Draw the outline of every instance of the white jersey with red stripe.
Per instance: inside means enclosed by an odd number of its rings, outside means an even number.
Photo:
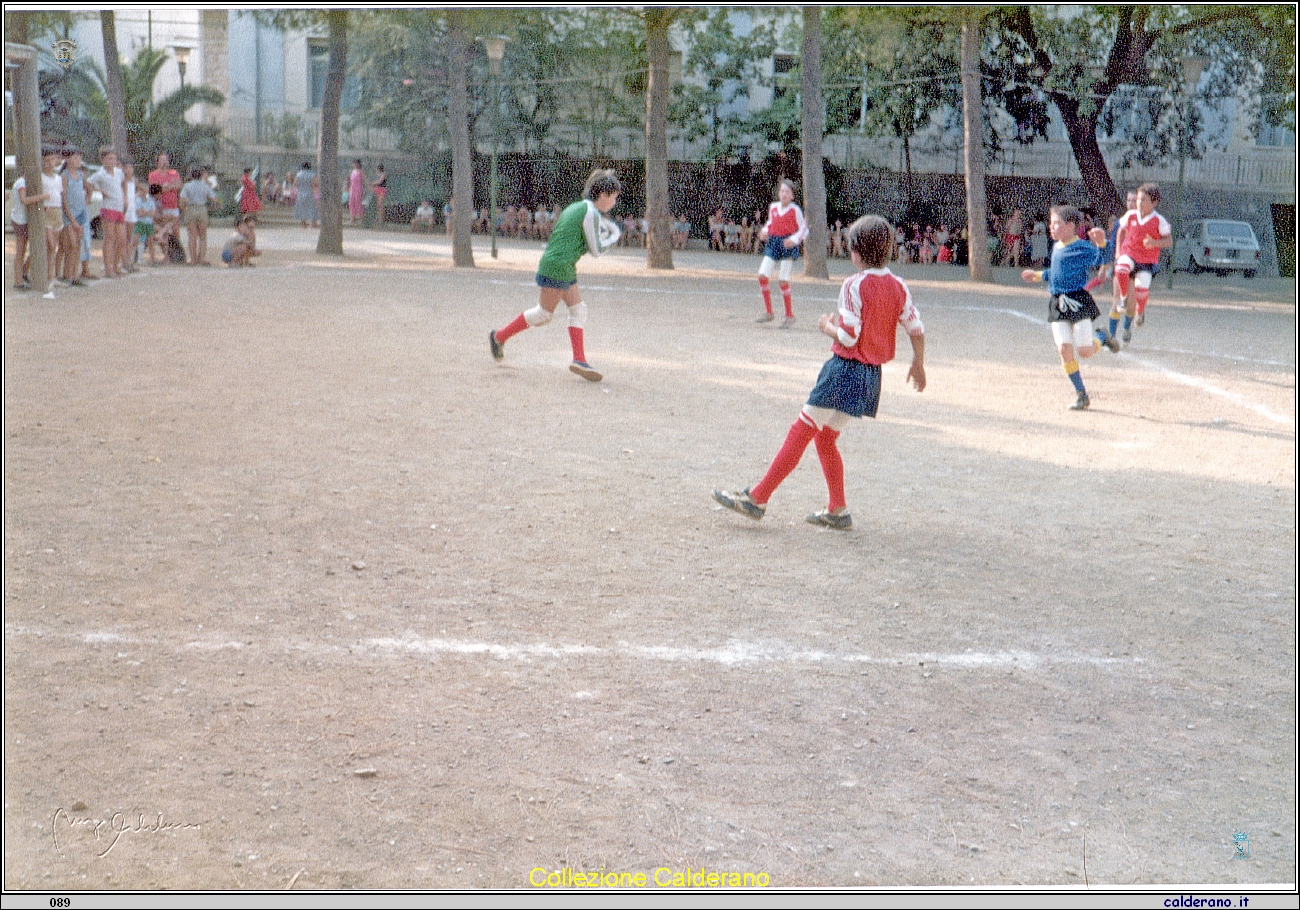
[[[1148,238],[1155,240],[1172,235],[1171,225],[1159,212],[1154,210],[1144,219],[1137,210],[1128,210],[1120,220],[1118,229],[1123,232],[1122,244],[1119,254],[1129,256],[1137,264],[1154,264],[1159,262],[1160,248],[1146,248],[1142,242]]]
[[[808,237],[809,231],[802,210],[797,204],[792,203],[783,210],[779,202],[775,202],[770,205],[768,219],[764,228],[767,236],[782,239],[793,238],[796,246]]]

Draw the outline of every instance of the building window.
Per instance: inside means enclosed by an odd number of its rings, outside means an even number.
[[[323,40],[309,40],[308,47],[308,62],[310,86],[310,107],[317,110],[322,106],[329,61],[329,51],[327,43]]]

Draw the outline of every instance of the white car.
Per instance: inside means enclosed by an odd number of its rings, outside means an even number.
[[[1250,224],[1245,222],[1212,219],[1192,222],[1178,239],[1177,254],[1172,266],[1174,270],[1182,269],[1194,274],[1209,271],[1224,277],[1232,271],[1241,271],[1245,278],[1255,278],[1262,255],[1261,248]]]

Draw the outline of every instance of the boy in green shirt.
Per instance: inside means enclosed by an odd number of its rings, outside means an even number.
[[[569,370],[590,381],[599,382],[603,376],[588,364],[585,357],[583,335],[587,309],[576,283],[576,262],[586,251],[598,256],[617,243],[620,232],[613,222],[604,217],[614,206],[621,191],[621,184],[614,170],[595,170],[589,177],[583,190],[583,199],[566,208],[556,222],[537,270],[536,281],[540,289],[540,300],[537,306],[523,312],[506,327],[489,333],[490,351],[496,360],[503,360],[503,346],[508,339],[529,327],[548,324],[561,299],[567,304],[573,360]]]

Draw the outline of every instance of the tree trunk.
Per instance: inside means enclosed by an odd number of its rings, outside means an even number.
[[[809,231],[805,246],[805,277],[829,279],[827,264],[827,234],[826,199],[822,147],[824,124],[820,55],[821,51],[820,7],[803,7],[803,37],[801,79],[802,101],[802,159],[804,194],[804,212]]]
[[[327,254],[343,254],[341,190],[339,171],[339,131],[340,105],[346,70],[348,11],[343,9],[326,11],[329,33],[329,61],[322,103],[319,145],[319,177],[321,184],[321,224],[316,253]]]
[[[121,160],[131,155],[127,142],[121,62],[117,45],[115,26],[115,14],[111,11],[100,11],[104,55],[107,97],[109,111],[111,142]]]
[[[1089,200],[1098,213],[1120,215],[1124,210],[1123,201],[1110,175],[1096,137],[1097,115],[1084,116],[1079,113],[1077,101],[1058,97],[1054,99],[1067,131],[1073,155],[1078,166]]]
[[[671,49],[668,38],[668,28],[674,13],[659,9],[648,9],[645,13],[646,43],[649,66],[649,78],[647,90],[646,139],[646,216],[649,226],[647,241],[647,267],[653,269],[673,269],[672,246],[667,165],[667,115],[669,103],[669,64]]]
[[[453,191],[456,202],[454,207],[452,236],[453,264],[458,267],[474,267],[471,233],[474,208],[473,164],[471,151],[468,112],[467,64],[468,49],[463,13],[458,10],[447,13],[448,29],[449,124],[452,149]]]
[[[973,281],[992,282],[987,236],[983,130],[983,107],[980,80],[980,55],[981,33],[979,19],[982,11],[966,7],[962,12],[961,53],[961,71],[965,156],[965,182],[968,218],[968,248],[970,276]]]

